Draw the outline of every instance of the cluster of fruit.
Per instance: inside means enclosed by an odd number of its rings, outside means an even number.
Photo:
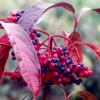
[[[13,23],[17,22],[18,22],[18,21],[24,12],[23,10],[21,11],[15,11],[11,12],[9,16],[7,16],[7,20],[11,22],[15,22]]]
[[[74,61],[70,55],[69,57],[69,51],[65,46],[61,45],[60,47],[56,47],[56,46],[51,49],[53,50],[47,50],[46,52],[42,53],[38,52],[38,57],[40,62],[41,68],[43,79],[43,83],[50,85],[55,84],[61,84],[65,85],[69,83],[74,83],[78,85],[82,82],[82,78],[88,77],[89,76],[93,74],[93,72],[88,69],[88,67],[83,64],[81,64],[77,62]],[[31,34],[32,42],[34,46],[39,48],[39,47],[41,44],[40,40],[39,42],[39,37],[41,37],[41,34],[38,32],[34,31],[33,33],[35,34]],[[37,51],[37,48],[36,49]]]
[[[45,52],[44,54],[39,56],[40,63],[42,71],[43,81],[44,83],[49,85],[54,84],[61,84],[65,85],[69,83],[74,83],[78,85],[82,82],[82,78],[84,78],[89,76],[93,74],[93,72],[87,69],[89,68],[82,64],[77,63],[79,62],[74,62],[72,58],[68,55],[68,51],[65,47],[61,46],[62,47],[52,49],[51,54],[48,53],[50,52]]]
[[[78,85],[82,82],[82,78],[88,77],[92,75],[94,73],[88,69],[88,67],[81,63],[74,61],[74,60],[69,54],[69,50],[63,45],[62,45],[58,47],[55,46],[50,49],[52,50],[48,50],[48,46],[47,49],[45,52],[40,53],[40,49],[39,49],[41,45],[42,41],[41,43],[39,39],[41,36],[40,32],[38,32],[34,30],[33,33],[30,34],[31,39],[34,46],[37,51],[37,53],[39,60],[41,68],[43,83],[44,84],[51,85],[56,84],[60,85],[58,84],[62,84],[64,85],[74,83]],[[13,51],[11,54],[12,54],[12,59],[15,60],[15,56]]]

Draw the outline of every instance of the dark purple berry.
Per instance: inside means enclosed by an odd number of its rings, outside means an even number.
[[[35,40],[32,40],[32,44],[35,45],[36,45],[36,44]]]
[[[16,17],[20,16],[21,18],[20,13],[16,13]]]
[[[50,80],[45,84],[49,85],[53,85],[53,81],[51,80]]]
[[[36,42],[38,42],[39,41],[37,37],[35,37],[34,40]]]
[[[41,35],[38,31],[36,35],[37,37],[41,37]]]
[[[72,63],[72,60],[68,60],[64,63],[66,63],[66,65],[68,65]]]
[[[11,53],[12,56],[15,56],[15,54],[13,50]]]

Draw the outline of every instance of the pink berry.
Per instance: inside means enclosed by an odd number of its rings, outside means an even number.
[[[47,53],[46,51],[45,56],[48,57],[49,55],[48,51]]]
[[[12,16],[8,16],[7,19],[8,21],[15,22],[17,21],[17,18]]]
[[[60,46],[57,51],[59,52],[57,53],[61,53],[62,52],[62,48]]]
[[[83,72],[85,77],[88,77],[88,71],[85,71]]]
[[[52,50],[52,54],[57,53],[56,50]]]
[[[80,77],[84,78],[85,77],[83,72],[80,72],[79,75]]]
[[[57,58],[59,56],[56,54],[57,53],[53,54],[53,57]]]
[[[61,83],[62,81],[61,77],[60,79],[59,77],[58,82]]]
[[[67,73],[70,72],[70,68],[66,68],[66,71]]]
[[[63,77],[63,81],[66,83],[69,83],[70,82],[70,78],[68,77]]]
[[[66,57],[65,56],[61,56],[60,58],[62,62],[65,62],[66,61]]]
[[[88,71],[88,76],[89,76],[93,75],[93,71]]]
[[[83,69],[85,71],[89,70],[88,69],[88,67],[84,66]]]
[[[33,40],[36,36],[36,34],[30,33],[31,40],[32,38]]]
[[[55,70],[55,65],[52,61],[50,64],[50,68],[51,70]]]
[[[80,65],[77,65],[76,68],[76,70],[79,70],[81,68]]]
[[[53,76],[55,77],[59,75],[58,72],[53,72],[52,75]]]

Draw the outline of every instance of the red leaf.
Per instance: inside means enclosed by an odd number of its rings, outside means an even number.
[[[96,8],[98,9],[91,9],[94,11],[99,14],[100,14],[100,8]]]
[[[82,43],[87,46],[94,51],[96,55],[100,58],[100,46],[93,45],[88,43]]]
[[[15,54],[19,63],[20,71],[21,69],[21,74],[23,78],[28,85],[29,89],[33,92],[34,98],[34,100],[36,100],[36,96],[39,92],[41,84],[41,70],[37,55],[35,49],[34,49],[30,39],[26,31],[24,31],[24,29],[20,26],[16,24],[11,23],[7,23],[1,22],[1,23],[4,27],[7,32],[9,38],[15,52]]]
[[[45,10],[45,12],[50,9],[53,8],[58,7],[62,7],[68,10],[72,13],[74,14],[75,12],[75,10],[71,4],[65,2],[62,2],[55,4],[49,7]]]
[[[71,41],[73,43],[78,42],[82,42],[82,40],[81,36],[79,32],[72,32],[74,33],[70,33],[72,34],[68,36],[70,37],[68,37]],[[80,44],[74,44],[74,45],[78,52],[79,57],[78,62],[82,62],[83,58],[83,54],[82,45]],[[72,49],[70,55],[74,57],[74,56],[77,57],[76,54],[75,49]],[[72,43],[68,43],[68,46],[72,45],[70,44]]]
[[[83,98],[83,100],[97,100],[97,99],[94,95],[89,92],[85,91],[76,91],[78,92],[73,92],[70,94],[69,94],[68,98],[70,98],[73,94],[77,94]]]
[[[100,14],[100,8],[93,9],[85,7],[84,7],[81,12],[77,20],[78,20],[78,24],[79,23],[81,16],[82,16],[86,13],[90,11],[93,11],[97,13],[98,14]]]
[[[96,97],[89,92],[85,91],[80,91],[76,93],[79,94],[83,99],[84,100],[97,100]]]
[[[36,4],[35,4],[24,12],[20,19],[19,18],[18,24],[19,24],[23,27],[25,31],[29,32],[31,29],[32,31],[32,29],[34,25],[37,21],[42,15],[45,10],[51,5],[47,3],[38,3]]]
[[[23,13],[22,17],[20,18],[18,24],[20,24],[25,30],[25,31],[29,32],[30,29],[31,31],[34,25],[41,16],[48,10],[52,8],[58,7],[62,7],[68,10],[72,13],[74,14],[75,12],[74,8],[72,7],[73,6],[65,2],[61,2],[53,5],[46,3],[38,3],[34,5]]]
[[[0,80],[2,76],[2,73],[4,72],[5,64],[8,58],[10,49],[11,49],[10,43],[7,35],[6,34],[4,35],[0,38]],[[9,45],[6,45],[7,44]]]

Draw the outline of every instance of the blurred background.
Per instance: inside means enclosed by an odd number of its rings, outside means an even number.
[[[100,8],[100,0],[0,0],[0,18],[2,18],[8,15],[10,11],[22,9],[26,9],[36,3],[40,1],[51,3],[56,3],[62,1],[68,2],[69,3],[73,5],[76,11],[76,12],[78,16],[80,12],[83,7],[98,8]],[[42,29],[51,33],[60,33],[63,31],[65,31],[70,34],[72,32],[73,28],[73,18],[71,14],[69,12],[62,8],[57,8],[55,9],[49,10],[42,18],[36,26],[42,28]],[[97,100],[100,100],[100,77],[99,79],[100,73],[100,60],[98,60],[94,53],[89,49],[88,48],[84,48],[84,62],[90,69],[94,71],[94,75],[84,80],[82,84],[79,86],[73,85],[67,86],[65,87],[66,91],[66,92],[70,92],[78,90],[86,90],[94,94],[97,98]],[[91,12],[86,14],[81,18],[78,28],[78,32],[79,31],[82,37],[85,41],[93,44],[100,45],[100,15],[99,15],[95,13]],[[4,78],[0,85],[0,100],[22,100],[22,98],[26,96],[25,100],[32,100],[30,93],[27,95],[28,91],[27,93],[28,89],[26,88],[21,86],[18,82],[19,81],[10,81],[9,78],[5,77]],[[52,87],[48,87],[47,96],[47,100],[64,100],[64,98],[62,92],[55,86],[50,86]],[[6,70],[12,71],[15,69],[16,65],[14,62],[13,63],[10,56],[6,65],[7,66]],[[43,92],[41,91],[37,99],[40,100]],[[73,97],[72,100],[81,100],[83,99]],[[0,35],[4,34],[3,33],[2,29],[1,31],[0,29]]]

